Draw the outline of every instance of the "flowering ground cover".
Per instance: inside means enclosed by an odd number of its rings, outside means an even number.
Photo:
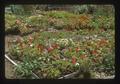
[[[7,53],[10,57],[11,58],[19,62],[19,67],[15,67],[15,71],[20,78],[33,78],[32,76],[32,72],[33,72],[39,76],[40,78],[57,79],[63,76],[74,72],[79,71],[79,74],[75,77],[72,78],[96,78],[97,75],[102,73],[105,76],[111,76],[115,74],[115,42],[114,17],[110,16],[97,15],[83,14],[79,14],[79,15],[71,13],[64,11],[48,11],[46,12],[42,12],[45,14],[41,15],[23,16],[19,16],[12,14],[5,14],[5,30],[6,34],[13,33],[14,33],[20,36],[18,37],[10,43],[8,43],[9,49],[8,53]],[[36,32],[34,31],[32,30],[36,30]]]
[[[62,30],[64,31],[54,32],[45,31],[41,32],[36,32],[30,35],[22,37],[23,38],[18,38],[11,44],[15,45],[10,49],[9,53],[12,59],[21,61],[20,67],[18,67],[16,68],[17,74],[18,74],[22,77],[30,77],[31,75],[31,71],[35,72],[40,78],[58,78],[65,75],[69,74],[78,70],[83,71],[83,74],[89,72],[92,76],[93,74],[96,75],[92,72],[103,72],[107,74],[108,75],[113,75],[114,73],[114,61],[115,57],[114,38],[114,31],[112,30],[105,31],[101,32],[101,30],[97,30],[91,31],[87,30],[73,31],[68,31]]]

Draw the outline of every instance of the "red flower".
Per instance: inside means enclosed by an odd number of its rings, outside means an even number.
[[[77,51],[75,52],[79,52],[80,50],[80,48],[78,46],[75,50]]]
[[[93,50],[92,53],[92,55],[96,55],[98,52],[95,50]]]
[[[76,64],[76,58],[74,57],[72,57],[72,63],[75,64]]]

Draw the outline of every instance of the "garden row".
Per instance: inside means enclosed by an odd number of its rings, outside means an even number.
[[[20,33],[22,34],[30,32],[33,30],[49,30],[47,29],[51,28],[59,30],[63,29],[66,30],[71,30],[88,29],[105,29],[103,30],[110,29],[114,29],[114,18],[111,16],[102,16],[86,14],[80,14],[78,15],[71,13],[63,11],[48,11],[46,12],[42,12],[42,14],[40,15],[24,16],[20,16],[12,14],[5,14],[5,29],[6,33],[11,33],[9,32],[16,33],[17,31],[17,34]]]
[[[17,38],[13,43],[14,46],[10,49],[9,53],[12,59],[21,61],[20,67],[18,67],[16,68],[17,74],[18,74],[22,77],[24,77],[29,78],[31,75],[31,71],[35,72],[40,78],[58,78],[65,75],[76,71],[79,70],[84,73],[88,71],[91,75],[93,71],[94,72],[98,72],[98,70],[102,70],[100,71],[106,73],[109,75],[115,74],[114,73],[114,61],[115,57],[114,42],[114,31],[108,30],[110,31],[102,31],[104,32],[98,31],[94,31],[78,30],[80,31],[76,31],[72,32],[70,31],[64,32],[66,31],[56,32],[48,32],[46,31],[42,32],[34,33],[28,36],[24,36],[23,38]],[[76,36],[86,36],[82,39],[77,39],[78,37]],[[87,35],[90,34],[91,32],[91,35]],[[75,36],[76,39],[74,39]]]

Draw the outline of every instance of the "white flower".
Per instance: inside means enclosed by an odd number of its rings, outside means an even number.
[[[44,58],[43,60],[45,61],[47,59]]]
[[[75,66],[79,66],[79,63],[76,63]]]
[[[17,50],[18,53],[21,51]]]
[[[64,57],[63,60],[66,60]]]
[[[87,36],[84,38],[89,39],[89,37]]]
[[[98,35],[94,35],[95,39],[97,36]]]
[[[53,40],[54,41],[55,41],[54,37]]]
[[[18,50],[19,48],[20,47],[15,48]]]
[[[49,57],[48,60],[49,61],[50,61]]]
[[[101,39],[97,39],[97,41],[101,41]]]
[[[30,47],[33,47],[33,44],[30,44]]]
[[[41,60],[43,58],[39,57],[38,60]]]
[[[93,40],[91,43],[92,44],[94,44]]]

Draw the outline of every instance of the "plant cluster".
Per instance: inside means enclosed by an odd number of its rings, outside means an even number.
[[[69,12],[61,11],[48,11],[43,15],[34,15],[27,17],[29,16],[24,17],[24,19],[20,17],[10,14],[5,14],[5,29],[6,31],[11,30],[15,31],[16,30],[20,31],[22,33],[30,32],[32,27],[32,29],[49,30],[47,29],[51,28],[59,30],[63,30],[61,29],[68,30],[72,30],[89,29],[102,29],[106,30],[108,29],[112,29],[116,28],[113,26],[115,25],[114,18],[111,16],[104,16],[85,14],[81,14],[77,15]]]
[[[16,41],[14,46],[10,48],[10,53],[14,59],[16,59],[22,62],[20,66],[15,70],[22,76],[29,76],[31,73],[31,71],[35,72],[42,78],[57,78],[59,77],[73,72],[79,70],[86,72],[95,71],[102,68],[102,70],[103,72],[108,71],[106,72],[112,71],[111,74],[114,74],[114,54],[115,52],[113,48],[114,48],[114,37],[112,34],[112,32],[106,32],[100,33],[96,32],[101,35],[97,36],[99,35],[95,35],[92,37],[85,37],[84,40],[74,40],[71,38],[77,36],[77,32],[79,32],[79,31],[68,33],[70,34],[66,34],[69,32],[57,32],[55,35],[54,33],[45,31],[46,32],[36,33],[31,34],[33,35],[23,37],[23,39],[18,38]],[[66,38],[66,35],[70,35],[71,33],[71,37],[70,38]],[[103,33],[107,35],[107,37],[105,37],[104,38]],[[85,35],[84,32],[83,35]]]

